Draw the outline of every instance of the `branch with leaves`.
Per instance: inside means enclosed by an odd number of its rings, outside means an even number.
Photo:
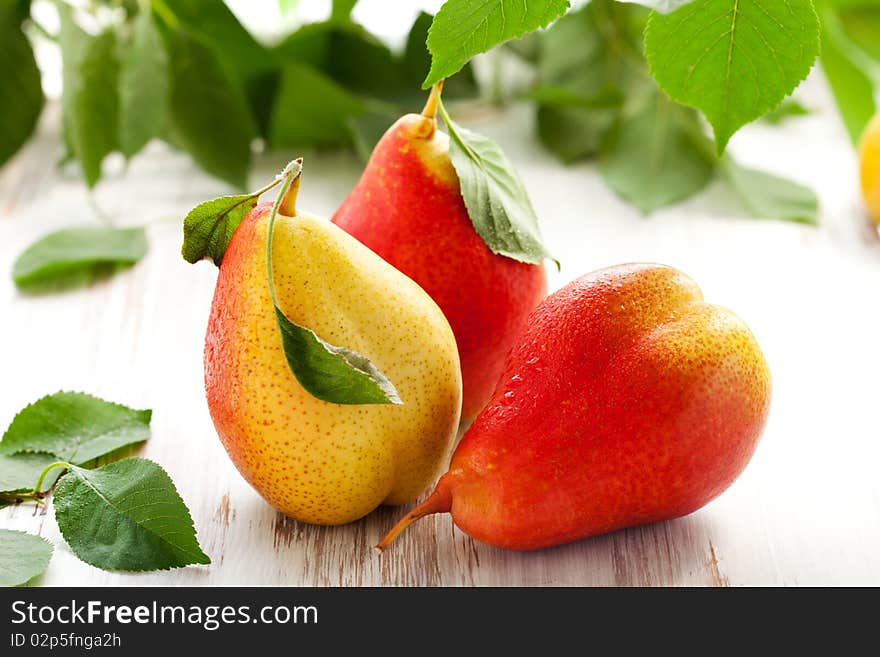
[[[0,507],[29,500],[39,503],[54,490],[53,503],[56,521],[71,550],[84,562],[106,570],[137,571],[157,570],[211,563],[199,546],[190,514],[168,474],[159,465],[147,459],[121,456],[150,437],[151,411],[133,409],[81,393],[59,392],[34,402],[17,414],[0,441]],[[0,586],[21,585],[46,570],[53,549],[47,540],[24,533],[0,529]]]

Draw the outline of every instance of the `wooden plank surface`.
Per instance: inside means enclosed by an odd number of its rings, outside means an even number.
[[[60,389],[82,390],[140,408],[154,408],[152,438],[139,452],[166,467],[191,509],[203,548],[214,560],[211,566],[135,575],[104,572],[79,562],[64,544],[51,514],[27,504],[0,510],[0,526],[38,533],[57,545],[49,570],[38,582],[45,585],[564,585],[880,585],[880,447],[876,418],[880,371],[879,327],[880,247],[859,206],[855,156],[832,108],[822,79],[810,79],[802,97],[816,112],[777,129],[756,124],[734,139],[732,148],[743,161],[791,176],[817,188],[824,204],[821,229],[745,218],[719,183],[695,199],[647,218],[612,195],[592,164],[563,168],[536,142],[527,106],[467,123],[497,138],[518,166],[541,217],[547,240],[564,265],[550,276],[553,288],[595,268],[625,261],[656,261],[676,266],[697,279],[709,300],[733,308],[754,328],[775,376],[770,423],[751,466],[727,493],[692,516],[535,553],[510,553],[480,544],[454,529],[448,516],[428,518],[415,525],[384,555],[371,548],[403,510],[382,508],[360,522],[337,528],[308,527],[273,511],[237,474],[214,433],[202,390],[202,343],[216,272],[212,265],[189,266],[180,257],[180,218],[193,204],[227,190],[197,171],[184,156],[156,144],[132,162],[126,176],[113,175],[90,197],[74,172],[57,172],[58,112],[53,106],[44,114],[39,136],[0,173],[0,425],[5,427],[19,409],[43,395]],[[7,275],[17,254],[40,234],[63,226],[97,223],[95,204],[117,225],[149,224],[150,253],[136,268],[83,289],[47,296],[22,296]],[[353,156],[308,154],[300,205],[328,216],[356,181],[361,166]],[[255,185],[278,170],[292,153],[262,157],[251,179]]]

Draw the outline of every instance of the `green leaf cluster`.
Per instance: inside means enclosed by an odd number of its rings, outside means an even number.
[[[730,169],[720,165],[729,138],[745,124],[767,115],[772,122],[798,113],[788,98],[819,56],[851,138],[856,141],[875,111],[880,64],[880,7],[876,0],[595,0],[570,13],[568,0],[447,0],[435,17],[421,13],[412,26],[402,53],[395,52],[350,18],[355,0],[336,1],[326,22],[303,25],[271,46],[255,39],[221,0],[156,0],[120,3],[122,19],[96,32],[83,30],[66,2],[58,0],[64,84],[63,113],[64,141],[69,155],[79,161],[89,186],[99,181],[103,157],[115,150],[130,158],[157,136],[189,154],[202,169],[244,190],[254,146],[289,149],[352,148],[366,156],[384,130],[404,111],[418,110],[424,100],[420,89],[447,77],[445,98],[472,97],[479,92],[468,60],[502,43],[536,67],[539,81],[527,96],[536,104],[540,140],[567,162],[598,156],[611,187],[646,211],[688,197],[720,171],[731,182]],[[0,13],[0,96],[21,98],[0,130],[0,163],[14,153],[33,128],[42,103],[38,72],[22,24],[27,25],[27,3],[11,2]],[[637,135],[656,137],[648,164],[672,187],[635,180],[627,168]],[[714,156],[705,150],[698,112],[710,122],[715,136]],[[280,2],[283,12],[295,11],[296,2]]]
[[[728,183],[750,215],[809,223],[817,222],[818,203],[814,192],[796,183],[782,180],[778,176],[738,166],[729,155],[720,156],[707,137],[698,111],[670,99],[667,88],[657,82],[658,70],[675,81],[674,67],[700,58],[682,53],[681,58],[659,52],[670,43],[681,43],[674,29],[660,43],[658,25],[667,20],[688,24],[706,1],[692,1],[664,16],[634,4],[592,0],[586,7],[568,14],[539,36],[534,60],[538,81],[528,95],[535,101],[537,132],[543,143],[566,163],[596,158],[605,181],[617,194],[647,213],[693,196],[718,176]],[[727,135],[744,116],[720,112],[715,118],[722,117]],[[791,89],[784,86],[775,105],[766,102],[762,112],[752,113],[750,120],[775,107]],[[697,104],[712,117],[704,97]],[[733,107],[737,102],[732,88],[727,99]],[[704,91],[713,85],[710,79],[702,80]],[[804,58],[808,71],[811,60],[807,54]],[[784,198],[772,196],[775,188]],[[651,57],[664,59],[662,66]]]
[[[31,499],[39,501],[55,486],[53,499],[57,523],[72,551],[82,560],[99,568],[132,571],[164,569],[211,562],[198,545],[190,514],[167,473],[155,463],[138,457],[112,461],[129,448],[149,439],[151,411],[133,409],[78,392],[60,392],[35,401],[17,414],[0,441],[0,505]],[[0,585],[11,586],[27,582],[46,568],[53,548],[41,538],[0,529]]]
[[[162,0],[121,4],[122,18],[94,34],[82,28],[77,12],[65,0],[56,0],[61,25],[58,38],[63,60],[62,121],[66,158],[77,161],[90,188],[101,180],[103,159],[114,151],[133,158],[153,139],[161,139],[189,155],[201,169],[239,189],[245,189],[255,147],[261,143],[270,148],[345,147],[367,153],[399,114],[418,109],[425,99],[419,89],[430,59],[425,45],[432,16],[423,13],[414,21],[404,52],[396,53],[349,17],[355,1],[335,2],[328,21],[305,25],[272,46],[258,42],[221,0]],[[0,165],[31,135],[43,102],[39,74],[18,13],[0,12],[0,98],[16,98],[9,119],[0,126]],[[466,66],[449,95],[475,95],[477,88],[472,71]]]

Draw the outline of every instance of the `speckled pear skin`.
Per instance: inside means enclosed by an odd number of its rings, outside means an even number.
[[[748,464],[764,427],[769,408],[771,385],[767,364],[751,331],[732,311],[705,303],[697,284],[673,268],[635,263],[604,269],[582,277],[547,298],[530,317],[528,327],[507,358],[504,372],[489,404],[475,420],[454,453],[449,472],[442,477],[431,497],[402,521],[383,542],[383,547],[411,521],[426,514],[451,510],[455,525],[482,542],[518,551],[553,546],[624,528],[679,517],[697,510],[727,489]]]
[[[450,322],[458,344],[464,385],[463,418],[472,419],[489,399],[503,366],[506,354],[525,325],[527,316],[547,294],[545,265],[531,265],[492,253],[474,229],[461,195],[458,178],[449,157],[449,137],[436,129],[436,119],[410,113],[397,121],[377,144],[358,184],[335,213],[333,221],[414,280],[436,301]]]
[[[333,224],[302,213],[276,219],[273,249],[275,281],[282,310],[294,322],[309,327],[329,343],[347,347],[370,358],[395,384],[404,405],[337,405],[316,399],[300,386],[285,361],[266,278],[265,240],[271,204],[258,204],[236,230],[221,265],[208,325],[204,358],[206,391],[210,412],[221,441],[241,474],[268,502],[282,512],[304,522],[330,525],[346,523],[368,514],[380,504],[399,505],[413,500],[431,484],[447,462],[458,427],[461,401],[460,369],[454,337],[438,306],[416,284]]]

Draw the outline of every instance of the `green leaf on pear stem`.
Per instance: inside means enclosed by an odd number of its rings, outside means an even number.
[[[69,287],[89,283],[101,274],[134,264],[143,258],[147,251],[147,240],[144,228],[79,227],[59,230],[46,235],[29,246],[19,255],[14,264],[12,276],[16,286],[26,292],[48,289],[52,286]]]
[[[428,34],[427,45],[432,56],[431,69],[422,85],[423,89],[428,89],[434,84],[457,73],[471,58],[509,40],[546,26],[564,13],[569,7],[568,0],[466,0],[447,0],[435,16]]]
[[[498,145],[486,136],[463,128],[452,122],[441,101],[439,108],[450,136],[450,156],[459,179],[462,197],[475,230],[492,252],[526,263],[538,264],[552,257],[542,241],[536,214],[526,191],[513,166]]]
[[[281,205],[290,214],[295,214],[295,202],[302,170],[302,157],[290,162],[280,175],[281,185],[269,218],[266,241],[266,268],[270,298],[273,304],[286,361],[292,373],[305,390],[318,399],[337,404],[403,404],[391,381],[366,357],[348,349],[330,344],[320,338],[311,330],[293,322],[281,311],[274,281],[273,252],[274,227]]]
[[[819,52],[819,20],[811,0],[787,0],[783,2],[769,2],[765,0],[696,0],[667,15],[652,13],[645,34],[645,53],[655,79],[672,100],[698,109],[704,113],[714,129],[717,153],[722,154],[732,135],[743,126],[777,107],[809,73]]]
[[[0,529],[0,587],[9,587],[22,585],[43,573],[49,564],[53,551],[52,545],[46,540],[40,537],[16,530]]]
[[[276,305],[275,311],[285,356],[289,366],[300,385],[313,396],[321,400],[337,404],[399,404],[403,403],[390,380],[367,358],[353,351],[327,343],[309,329],[298,325],[289,320]]]
[[[209,564],[210,559],[199,546],[189,511],[167,473],[157,463],[141,458],[129,458],[92,470],[83,469],[73,465],[59,481],[53,498],[56,520],[63,536],[74,553],[85,562],[106,570],[143,571],[175,568],[193,564]]]
[[[84,464],[124,447],[145,441],[150,437],[151,410],[137,410],[80,392],[59,392],[42,398],[26,407],[17,414],[0,441],[0,455],[11,455],[32,452],[52,454],[65,461],[75,464]]]
[[[183,226],[184,238],[181,252],[184,259],[190,263],[195,263],[203,259],[209,259],[219,267],[222,261],[229,243],[240,223],[257,204],[260,195],[249,194],[222,197],[203,202],[191,210],[185,218]]]

